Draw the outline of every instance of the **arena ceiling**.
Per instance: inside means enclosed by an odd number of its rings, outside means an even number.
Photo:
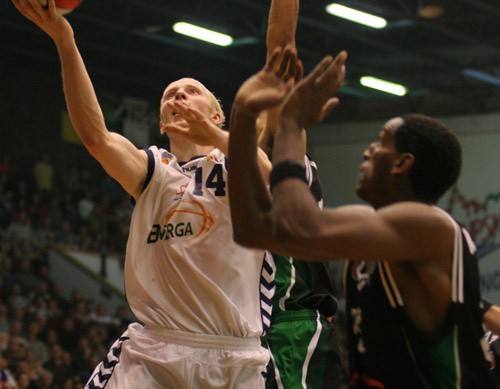
[[[500,0],[441,0],[446,13],[437,19],[426,19],[418,16],[420,0],[341,0],[337,2],[382,16],[388,20],[387,28],[375,30],[334,17],[325,12],[326,0],[302,0],[297,35],[297,48],[308,72],[324,55],[346,49],[349,53],[347,81],[340,93],[342,104],[338,109],[336,120],[346,121],[380,119],[390,115],[416,111],[439,116],[483,113],[500,110]],[[202,81],[221,98],[228,109],[239,85],[262,66],[265,55],[265,35],[269,0],[87,0],[68,17],[74,27],[83,56],[97,88],[122,88],[130,94],[156,101],[167,83],[181,76],[192,76]],[[60,69],[52,42],[32,24],[20,16],[10,1],[1,1],[0,6],[0,69],[5,72],[24,68],[57,77]],[[171,26],[177,21],[186,21],[228,33],[235,37],[235,44],[229,47],[212,46],[174,33]],[[406,85],[410,91],[405,97],[395,97],[360,86],[359,79],[361,75],[372,75]]]

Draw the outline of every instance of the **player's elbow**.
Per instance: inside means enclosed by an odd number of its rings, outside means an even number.
[[[110,142],[109,138],[100,134],[89,134],[81,136],[82,142],[87,150],[95,157],[97,158],[101,155],[107,153],[109,148]]]
[[[298,221],[292,218],[286,216],[276,218],[273,230],[273,238],[277,244],[287,247],[291,247],[295,244],[300,245],[315,237],[316,231],[314,223],[308,223],[309,220]]]

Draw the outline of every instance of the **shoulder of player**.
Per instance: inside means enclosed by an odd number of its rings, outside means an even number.
[[[425,234],[427,232],[434,234],[441,231],[445,232],[454,230],[454,225],[451,216],[441,209],[436,206],[418,202],[399,202],[394,204],[381,208],[376,211],[378,217],[382,218],[385,222],[393,224],[400,228],[421,229],[421,233]]]

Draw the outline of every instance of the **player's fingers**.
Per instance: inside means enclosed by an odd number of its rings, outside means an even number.
[[[272,71],[276,67],[279,60],[281,56],[282,50],[280,47],[277,47],[273,52],[271,56],[267,62],[264,68],[265,71]]]
[[[52,16],[56,16],[56,11],[55,0],[48,0],[47,2],[49,13]]]
[[[25,1],[15,0],[11,0],[11,1],[15,7],[16,8],[24,15],[25,15],[25,7],[26,3]]]
[[[347,53],[344,51],[342,51],[317,78],[315,84],[316,87],[326,86],[333,90],[338,89],[343,81],[345,77],[345,62],[347,58]]]
[[[35,22],[35,18],[36,14],[34,12],[33,8],[28,0],[12,0],[13,5],[18,9],[20,13],[24,15],[25,17],[34,22]]]
[[[295,82],[297,83],[302,80],[304,74],[304,70],[302,61],[298,59],[297,64],[295,78]]]
[[[318,63],[311,73],[306,77],[305,81],[312,81],[316,86],[318,78],[327,70],[332,63],[333,61],[333,57],[329,55],[325,57],[324,56],[323,60]]]
[[[187,127],[183,127],[178,125],[172,124],[166,124],[161,127],[161,132],[163,133],[178,134],[187,136],[189,133],[189,128]]]
[[[46,11],[44,8],[47,8],[49,4],[48,4],[45,6],[44,6],[37,0],[26,0],[26,4],[27,2],[35,15],[39,17],[42,17]]]
[[[339,103],[340,101],[337,97],[333,97],[333,98],[328,99],[326,103],[324,104],[322,108],[319,116],[319,120],[320,122],[324,120],[333,110]]]
[[[297,51],[291,46],[289,44],[285,50],[279,73],[280,73],[280,77],[287,81],[295,76],[297,68]]]
[[[187,108],[186,104],[180,101],[174,100],[176,101],[168,102],[167,105],[178,114],[184,115],[188,114]]]
[[[188,106],[184,103],[177,100],[174,104],[174,108],[176,111],[178,113],[187,120],[201,120],[205,117],[204,116],[200,111],[192,107]]]

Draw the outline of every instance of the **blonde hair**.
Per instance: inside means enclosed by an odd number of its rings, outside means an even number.
[[[219,113],[221,117],[221,121],[219,125],[222,128],[225,123],[225,116],[224,111],[223,111],[221,102],[214,94],[214,93],[209,90],[200,82],[200,83],[203,87],[205,94],[211,104],[209,105]]]

